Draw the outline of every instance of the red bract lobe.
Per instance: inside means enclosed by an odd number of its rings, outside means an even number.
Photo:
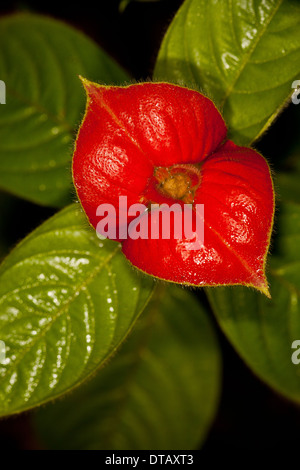
[[[144,83],[121,87],[105,87],[82,79],[87,93],[87,106],[85,115],[78,133],[73,160],[73,178],[79,199],[92,226],[96,228],[99,221],[98,206],[102,204],[112,204],[119,213],[119,196],[126,196],[128,206],[141,203],[150,208],[150,204],[182,205],[191,204],[194,219],[202,216],[204,227],[204,241],[198,249],[190,249],[191,240],[184,235],[180,238],[125,238],[120,235],[123,229],[116,219],[116,236],[111,238],[121,242],[123,253],[134,266],[151,275],[171,282],[199,286],[245,285],[254,287],[269,296],[265,272],[266,255],[269,247],[274,211],[274,192],[269,168],[264,158],[253,149],[238,146],[226,138],[227,129],[221,115],[211,100],[194,90],[166,83]],[[142,216],[150,227],[154,213],[149,209]],[[204,205],[204,216],[196,212],[198,203]],[[124,219],[128,227],[133,216]]]

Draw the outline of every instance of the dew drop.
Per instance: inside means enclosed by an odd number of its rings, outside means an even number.
[[[89,343],[91,342],[91,335],[87,334],[86,337],[86,342]]]

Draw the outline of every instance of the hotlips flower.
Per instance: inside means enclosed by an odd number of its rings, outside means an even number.
[[[88,96],[86,112],[77,137],[73,161],[73,177],[78,196],[91,224],[96,228],[103,213],[108,204],[116,208],[115,231],[111,238],[122,242],[122,251],[131,263],[142,271],[159,278],[177,283],[202,286],[237,285],[252,286],[269,296],[265,272],[266,257],[269,245],[274,213],[274,192],[269,168],[264,158],[252,149],[238,146],[229,140],[225,141],[227,129],[222,117],[211,100],[194,90],[165,83],[149,83],[137,84],[126,87],[105,87],[82,79]],[[197,249],[191,249],[191,244],[199,235],[195,230],[193,239],[185,237],[184,230],[181,238],[145,237],[133,238],[124,233],[133,219],[133,214],[124,214],[125,209],[119,206],[120,198],[127,201],[127,207],[140,203],[150,209],[143,212],[140,217],[141,232],[148,230],[155,213],[151,208],[153,204],[162,205],[162,215],[175,203],[181,207],[189,204],[194,219],[201,218],[204,228],[204,237]],[[197,207],[204,207],[204,215],[198,211]]]

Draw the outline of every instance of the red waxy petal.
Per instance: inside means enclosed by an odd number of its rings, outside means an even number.
[[[180,239],[129,238],[122,241],[124,253],[131,263],[146,273],[172,282],[202,286],[231,285],[240,284],[254,287],[269,295],[264,270],[274,215],[274,193],[269,168],[263,157],[252,149],[236,146],[231,140],[223,144],[226,134],[226,127],[222,118],[211,100],[191,89],[165,83],[148,83],[132,85],[127,87],[105,87],[83,80],[88,96],[87,109],[78,134],[73,160],[73,177],[78,196],[91,224],[96,228],[99,221],[97,209],[100,204],[112,204],[118,213],[119,207],[119,196],[126,196],[128,206],[135,203],[165,203],[169,206],[177,202],[180,208],[192,203],[194,221],[202,218],[204,225],[204,242],[196,249],[190,249],[192,241],[183,235]],[[155,216],[154,211],[144,212],[140,220],[150,226]],[[196,212],[198,204],[204,204],[204,215]],[[134,217],[128,217],[128,227]],[[110,238],[119,239],[117,235]]]
[[[226,136],[226,127],[222,118],[212,101],[195,91],[174,85],[149,83],[133,85],[126,87],[107,87],[98,85],[82,79],[88,95],[87,109],[78,134],[73,160],[73,177],[78,196],[91,223],[95,228],[99,219],[96,215],[97,206],[102,203],[110,203],[117,207],[118,196],[128,196],[128,205],[143,201],[143,192],[154,170],[154,166],[168,166],[177,163],[196,163],[202,160],[219,146]]]
[[[198,250],[189,250],[190,240],[139,239],[135,240],[127,239],[123,244],[123,252],[132,264],[151,275],[167,280],[183,284],[214,286],[240,284],[255,287],[268,295],[268,288],[264,272],[266,255],[269,245],[274,211],[273,188],[269,168],[263,157],[252,149],[237,146],[230,141],[205,160],[201,168],[202,179],[193,204],[204,204],[204,246]],[[151,213],[145,216],[151,218]]]

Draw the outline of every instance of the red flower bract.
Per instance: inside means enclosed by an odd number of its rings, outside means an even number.
[[[204,204],[204,242],[197,250],[188,249],[191,241],[183,236],[179,239],[128,238],[123,240],[120,234],[124,227],[117,226],[115,239],[122,242],[122,251],[134,266],[153,276],[176,283],[202,286],[233,285],[238,284],[252,286],[269,295],[264,270],[274,215],[274,193],[269,168],[263,157],[253,149],[237,146],[229,140],[225,141],[227,129],[222,117],[211,100],[194,90],[165,83],[149,83],[137,84],[126,87],[104,87],[83,79],[88,98],[86,112],[78,134],[73,160],[73,177],[78,196],[91,224],[96,228],[99,221],[97,209],[100,204],[111,204],[118,210],[119,196],[126,196],[128,205],[142,203],[147,206],[151,204],[191,204],[195,218],[197,204]],[[150,220],[154,216],[152,211],[146,211],[142,217]],[[132,218],[128,217],[127,225]]]

